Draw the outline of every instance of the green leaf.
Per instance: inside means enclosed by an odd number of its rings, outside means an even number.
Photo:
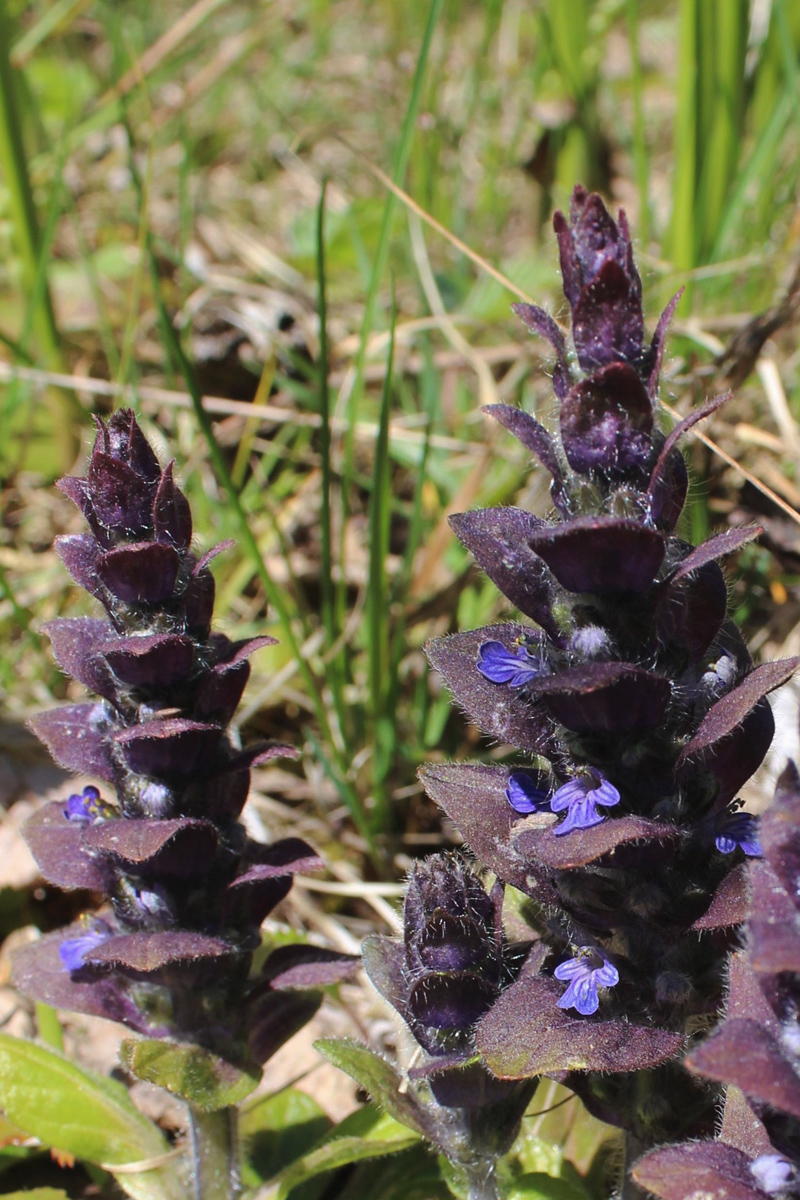
[[[286,1168],[321,1142],[334,1126],[331,1120],[311,1097],[297,1089],[287,1088],[276,1093],[260,1097],[240,1112],[239,1129],[243,1145],[242,1180],[247,1187],[256,1187]]]
[[[10,1122],[49,1147],[69,1153],[77,1158],[102,1165],[113,1174],[115,1165],[138,1163],[170,1155],[171,1147],[154,1123],[137,1110],[123,1084],[79,1068],[53,1050],[0,1033],[0,1105]],[[142,1200],[161,1200],[182,1195],[177,1176],[165,1163],[149,1170],[120,1174],[119,1181],[126,1191]]]
[[[556,1178],[542,1173],[524,1174],[514,1181],[506,1195],[506,1200],[589,1200],[589,1194],[579,1183]]]
[[[413,1095],[402,1090],[403,1081],[398,1071],[386,1060],[366,1047],[349,1039],[320,1039],[314,1043],[316,1049],[329,1061],[356,1081],[379,1104],[395,1119],[420,1135],[429,1137],[429,1117],[425,1109]]]
[[[395,1153],[408,1148],[417,1142],[418,1136],[387,1114],[380,1112],[372,1106],[367,1106],[348,1117],[332,1130],[324,1141],[279,1175],[274,1181],[279,1185],[275,1200],[285,1200],[294,1187],[324,1172],[335,1170],[346,1165]]]
[[[436,1158],[424,1143],[418,1143],[413,1147],[390,1158],[363,1163],[357,1167],[344,1183],[341,1191],[337,1192],[337,1200],[451,1200],[451,1193],[441,1176]]]
[[[185,1100],[200,1111],[211,1112],[238,1104],[257,1087],[262,1073],[260,1068],[241,1069],[199,1046],[155,1040],[131,1040],[123,1041],[120,1050],[121,1060],[137,1078],[161,1087]]]

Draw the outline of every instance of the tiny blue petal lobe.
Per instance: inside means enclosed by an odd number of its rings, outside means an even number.
[[[529,814],[535,812],[548,811],[548,791],[539,787],[533,777],[524,772],[513,772],[509,777],[505,792],[509,804],[518,814]]]
[[[763,857],[763,851],[758,836],[758,818],[752,814],[729,810],[717,816],[715,823],[715,845],[722,854],[730,854],[740,847],[747,857]]]
[[[113,932],[105,922],[98,920],[94,920],[86,926],[86,932],[77,937],[66,939],[59,945],[59,956],[65,970],[72,972],[80,970],[84,965],[85,956],[111,937]]]
[[[103,801],[97,788],[90,785],[83,789],[82,793],[69,795],[63,809],[64,815],[69,821],[83,823],[91,823],[115,815],[114,809]]]

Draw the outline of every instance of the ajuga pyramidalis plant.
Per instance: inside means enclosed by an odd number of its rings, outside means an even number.
[[[416,868],[408,891],[405,946],[377,938],[367,947],[366,966],[375,984],[405,1019],[421,1050],[410,1077],[431,1084],[422,1096],[432,1125],[449,1126],[457,1097],[447,1075],[467,1081],[477,1071],[487,1088],[548,1075],[574,1088],[594,1115],[627,1131],[628,1161],[653,1145],[714,1133],[719,1085],[686,1070],[681,1057],[714,1022],[723,1002],[728,957],[747,909],[747,858],[761,854],[755,818],[741,811],[737,792],[762,761],[774,732],[767,694],[790,678],[798,659],[754,665],[736,628],[726,617],[726,583],[717,561],[758,535],[755,528],[731,528],[695,548],[674,533],[687,493],[687,471],[677,442],[688,429],[720,407],[726,396],[710,399],[666,434],[659,419],[659,370],[674,298],[646,341],[640,287],[625,215],[614,222],[599,197],[576,187],[569,215],[554,218],[565,292],[571,314],[571,344],[547,312],[525,303],[514,307],[529,329],[551,342],[558,420],[550,429],[514,406],[494,405],[486,411],[524,444],[552,476],[552,515],[545,520],[517,508],[484,509],[452,517],[451,527],[526,622],[504,623],[434,641],[427,652],[461,707],[485,734],[519,751],[517,766],[443,765],[423,769],[423,784],[460,831],[481,868],[496,879],[488,899],[470,870],[449,860]],[[530,947],[506,948],[498,914],[502,884],[524,893]],[[487,1164],[509,1144],[508,1103],[492,1137],[483,1131],[484,1187],[470,1195],[495,1196]],[[518,1120],[527,1093],[516,1092]]]
[[[699,1075],[729,1085],[718,1140],[683,1143],[649,1153],[634,1166],[634,1177],[649,1191],[667,1200],[686,1200],[698,1194],[741,1200],[797,1197],[800,1193],[800,876],[800,776],[791,764],[779,780],[774,802],[762,819],[760,833],[764,859],[750,864],[751,902],[744,947],[730,960],[726,1018],[717,1031],[688,1055],[687,1066]]]
[[[56,548],[71,576],[105,608],[104,618],[57,619],[46,625],[59,666],[99,698],[42,713],[31,724],[61,766],[102,782],[41,809],[27,823],[23,834],[45,878],[60,887],[103,893],[107,907],[18,951],[14,964],[15,981],[23,993],[55,1007],[119,1020],[145,1038],[123,1043],[123,1058],[132,1073],[165,1086],[188,1101],[195,1153],[192,1195],[229,1197],[237,1191],[233,1099],[253,1090],[264,1062],[314,1014],[322,996],[313,988],[342,978],[353,969],[353,959],[309,946],[285,946],[273,951],[256,974],[252,973],[261,922],[290,889],[293,874],[322,866],[316,852],[298,837],[262,844],[249,837],[240,819],[254,764],[295,752],[288,746],[260,744],[238,749],[227,729],[249,677],[248,655],[274,638],[237,642],[211,630],[215,588],[207,563],[223,546],[198,559],[191,551],[192,517],[187,499],[174,482],[172,463],[162,469],[131,411],[121,410],[99,426],[86,478],[65,478],[58,486],[81,509],[91,532],[57,538]],[[204,1160],[214,1163],[214,1178],[198,1179]]]

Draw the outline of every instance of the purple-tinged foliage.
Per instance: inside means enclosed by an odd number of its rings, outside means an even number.
[[[119,1020],[141,1033],[199,1044],[236,1063],[260,1062],[303,1024],[319,1002],[318,994],[296,999],[288,1013],[279,989],[319,987],[353,970],[354,959],[304,947],[302,957],[289,963],[285,949],[251,979],[253,951],[259,946],[259,924],[290,890],[293,873],[322,866],[307,843],[291,837],[267,846],[250,839],[238,818],[247,797],[251,764],[292,749],[261,744],[238,751],[226,729],[249,677],[248,655],[272,638],[236,643],[210,630],[215,585],[207,566],[213,551],[200,561],[191,553],[192,520],[188,502],[175,483],[171,462],[163,471],[130,411],[120,411],[99,427],[86,479],[64,479],[59,486],[83,512],[92,533],[58,539],[57,549],[74,579],[102,603],[108,618],[55,619],[46,626],[60,667],[101,697],[97,702],[67,706],[35,717],[31,724],[61,765],[113,785],[118,799],[111,805],[94,786],[43,807],[27,823],[24,834],[44,876],[58,886],[104,893],[110,905],[100,915],[25,947],[15,957],[14,974],[20,989],[45,1003]]]
[[[473,994],[476,1012],[484,1003],[474,1042],[492,1073],[507,1080],[563,1071],[592,1112],[631,1131],[641,1145],[713,1132],[718,1088],[675,1061],[723,1006],[726,961],[748,902],[745,860],[769,851],[775,823],[758,827],[736,804],[738,791],[762,762],[775,730],[767,695],[789,679],[800,659],[755,665],[726,614],[726,584],[718,562],[759,535],[756,528],[729,528],[695,548],[675,535],[689,482],[678,439],[727,399],[711,398],[665,434],[658,402],[658,374],[677,297],[668,306],[647,343],[640,284],[624,213],[614,222],[599,197],[576,187],[569,215],[554,218],[573,342],[548,314],[532,305],[514,306],[526,326],[553,347],[558,420],[551,428],[507,404],[487,409],[550,472],[553,511],[545,518],[510,507],[452,516],[451,527],[523,619],[438,639],[427,648],[430,660],[480,733],[517,752],[513,767],[433,766],[422,771],[423,782],[485,868],[532,899],[525,910],[538,946],[515,983],[479,971]],[[754,970],[800,962],[800,932],[784,920],[762,930]],[[431,984],[425,1012],[454,1015]],[[784,854],[781,880],[792,871]]]
[[[503,885],[496,881],[488,894],[480,877],[456,854],[436,854],[413,866],[410,876],[404,910],[404,936],[402,940],[372,934],[363,947],[364,966],[373,984],[404,1020],[420,1048],[409,1071],[409,1086],[429,1114],[424,1123],[436,1145],[454,1162],[476,1163],[483,1160],[490,1164],[511,1145],[537,1081],[507,1082],[497,1079],[479,1062],[474,1043],[475,1026],[519,972],[530,946],[509,946],[502,928]]]
[[[800,1172],[800,888],[800,777],[792,763],[779,780],[773,804],[763,816],[759,850],[765,858],[749,863],[750,900],[745,947],[730,963],[727,1009],[724,1021],[709,1038],[692,1049],[686,1063],[693,1072],[728,1086],[724,1116],[717,1140],[677,1145],[649,1153],[634,1166],[634,1179],[663,1200],[688,1200],[687,1180],[711,1194],[757,1199],[795,1196]]]

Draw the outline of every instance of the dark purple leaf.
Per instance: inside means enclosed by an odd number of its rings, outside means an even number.
[[[312,1019],[322,1003],[322,994],[312,992],[282,992],[270,991],[258,999],[247,1013],[246,1026],[248,1030],[250,1054],[255,1062],[262,1064],[272,1057],[280,1047]]]
[[[563,471],[551,435],[534,417],[522,410],[508,405],[498,404],[485,406],[483,411],[487,412],[523,444],[529,451],[535,455],[552,476],[556,489],[560,490],[564,484]]]
[[[750,1170],[750,1158],[740,1150],[720,1141],[708,1141],[670,1146],[648,1153],[635,1164],[632,1171],[633,1178],[639,1185],[663,1200],[697,1200],[702,1196],[704,1200],[764,1200],[765,1194],[758,1186]]]
[[[526,863],[519,854],[512,838],[512,832],[520,819],[506,799],[506,789],[510,773],[510,768],[462,764],[442,764],[423,767],[419,774],[426,792],[444,811],[459,831],[478,859],[504,881],[546,903],[556,902],[557,895],[549,878],[550,872],[542,870],[538,865]]]
[[[264,635],[251,639],[246,639],[239,641],[232,641],[222,634],[212,634],[209,641],[213,647],[213,652],[210,658],[214,666],[222,664],[230,665],[244,660],[261,648],[278,644],[278,639],[268,635]]]
[[[324,861],[311,846],[301,838],[289,837],[267,845],[249,841],[245,849],[244,858],[256,864],[239,877],[239,881],[245,878],[269,878],[324,869]]]
[[[750,887],[749,958],[753,969],[760,974],[776,974],[787,971],[800,972],[800,919],[794,901],[767,862],[756,860],[751,863],[749,870]]]
[[[262,969],[260,978],[269,981],[273,989],[287,989],[329,986],[350,978],[361,966],[361,958],[318,947],[298,944],[279,947],[270,954]]]
[[[118,679],[132,687],[167,687],[186,678],[191,672],[194,661],[194,648],[190,638],[175,634],[151,634],[107,639],[102,648],[106,660]]]
[[[98,572],[101,580],[113,595],[127,604],[159,604],[170,598],[173,594],[180,562],[178,553],[173,546],[156,542],[142,542],[136,544],[124,545],[106,552],[100,557]]]
[[[122,820],[99,821],[89,826],[83,834],[83,844],[93,852],[107,855],[123,863],[135,866],[143,876],[162,875],[187,878],[203,875],[213,865],[218,843],[217,829],[210,821],[179,818],[168,820],[126,818]]]
[[[768,700],[762,699],[730,736],[715,744],[687,762],[684,768],[685,774],[691,774],[699,770],[710,772],[718,782],[718,789],[715,807],[719,812],[735,797],[743,785],[761,764],[770,746],[775,729],[774,718]]]
[[[672,452],[681,438],[696,424],[709,416],[731,397],[732,393],[728,392],[707,400],[675,426],[665,440],[654,468],[648,490],[650,512],[653,519],[658,519],[667,500],[669,491],[667,476],[668,466],[672,458]]]
[[[151,527],[151,513],[153,497],[153,488],[125,463],[102,453],[94,452],[91,458],[88,471],[88,480],[92,509],[91,517],[104,529],[123,532],[132,537],[144,537]]]
[[[211,572],[198,566],[193,571],[181,600],[182,609],[187,633],[201,639],[208,635],[213,612],[215,596],[215,583]]]
[[[426,645],[426,653],[432,666],[442,674],[455,699],[464,709],[471,720],[486,734],[530,752],[547,755],[554,745],[551,723],[544,709],[525,695],[486,680],[477,669],[478,649],[483,642],[494,640],[513,650],[516,638],[536,638],[536,631],[521,625],[506,623],[434,640]]]
[[[557,836],[553,829],[521,829],[511,840],[522,859],[532,860],[554,869],[567,869],[585,866],[609,855],[609,861],[603,865],[611,868],[616,865],[612,856],[616,847],[650,841],[660,842],[678,839],[682,832],[674,826],[635,816],[606,817],[602,823],[583,829],[577,829],[564,836]]]
[[[669,579],[678,581],[708,563],[732,553],[759,536],[763,531],[762,526],[749,526],[729,529],[709,539],[694,549],[679,564]]]
[[[728,597],[725,579],[717,563],[709,562],[687,576],[673,579],[664,585],[660,593],[655,612],[655,618],[659,636],[663,642],[675,641],[686,647],[695,659],[700,658],[712,643],[725,619]]]
[[[221,907],[224,918],[232,924],[239,925],[243,924],[258,928],[273,909],[288,895],[292,885],[291,875],[273,876],[261,876],[252,871],[230,882],[221,898]]]
[[[478,1026],[476,1034],[477,1046],[489,1069],[500,1078],[522,1078],[568,1070],[594,1070],[613,1073],[646,1069],[675,1057],[683,1044],[683,1035],[662,1029],[636,1025],[623,1021],[605,1021],[599,1018],[573,1017],[556,1005],[564,990],[564,984],[542,976],[523,976],[504,991]]]
[[[746,864],[741,863],[728,873],[717,887],[710,904],[705,913],[696,920],[691,927],[694,931],[702,931],[732,927],[741,924],[746,920],[748,913],[749,890]]]
[[[250,675],[250,664],[244,660],[219,665],[207,673],[198,691],[193,713],[196,720],[227,725],[238,706]]]
[[[52,801],[34,813],[25,823],[22,830],[25,841],[45,878],[54,885],[68,890],[77,889],[105,892],[109,883],[109,871],[103,862],[93,858],[82,844],[83,826],[79,823],[69,821],[64,813],[64,803]]]
[[[623,267],[613,260],[604,263],[595,277],[583,289],[573,312],[573,338],[580,366],[588,372],[618,362],[626,363],[637,362],[642,352],[644,329],[640,288],[635,286]]]
[[[123,980],[105,973],[92,979],[88,971],[75,975],[65,969],[59,954],[59,948],[64,940],[85,933],[84,925],[77,923],[22,947],[14,952],[12,960],[12,976],[14,984],[24,995],[56,1008],[97,1016],[120,1022],[139,1032],[159,1036],[167,1031],[154,1029],[126,992]]]
[[[76,477],[66,476],[56,481],[56,486],[69,500],[75,504],[85,517],[89,517],[92,510],[90,487],[87,479]]]
[[[187,499],[174,482],[173,475],[174,462],[170,462],[161,475],[156,492],[153,505],[153,525],[155,535],[158,541],[170,543],[181,551],[189,548],[192,535],[192,520],[191,509]]]
[[[563,525],[542,528],[543,522],[528,538],[531,548],[542,558],[561,584],[571,592],[615,593],[626,592],[640,593],[646,591],[655,578],[664,556],[665,544],[663,535],[634,521],[611,517],[584,516],[575,518]]]
[[[783,886],[795,906],[800,908],[800,777],[794,763],[789,763],[777,782],[775,797],[770,807],[762,814],[760,822],[760,838],[765,858]]]
[[[755,1114],[740,1089],[728,1085],[726,1089],[722,1124],[719,1132],[720,1140],[744,1152],[748,1157],[754,1158],[773,1150],[766,1130],[763,1124]]]
[[[731,955],[728,961],[728,992],[726,1008],[726,1019],[750,1019],[765,1027],[768,1031],[778,1034],[780,1030],[778,1021],[767,999],[758,976],[754,970],[747,951],[739,950]]]
[[[790,658],[762,664],[752,670],[743,682],[716,702],[707,713],[694,736],[683,748],[679,757],[679,764],[695,757],[715,746],[739,727],[764,696],[786,683],[800,664],[800,658]]]
[[[800,1081],[783,1049],[769,1031],[755,1021],[748,1019],[732,1019],[726,1021],[707,1039],[691,1051],[685,1061],[690,1070],[712,1079],[739,1087],[746,1096],[787,1112],[796,1118],[800,1118]]]
[[[470,1029],[489,1009],[496,995],[496,986],[477,973],[464,971],[454,974],[439,973],[427,975],[411,986],[408,999],[408,1009],[413,1018],[424,1026],[441,1031],[454,1030],[464,1031]]]
[[[575,732],[598,731],[618,732],[654,727],[661,721],[671,696],[671,685],[668,678],[624,663],[607,662],[587,664],[535,679],[530,686],[531,691],[543,700],[558,721]]]
[[[667,331],[679,302],[685,291],[685,287],[681,287],[668,303],[660,316],[649,348],[645,355],[642,365],[647,375],[647,389],[651,398],[655,398],[659,384],[659,379]]]
[[[60,535],[54,539],[54,548],[75,582],[92,596],[102,598],[104,590],[101,585],[98,570],[100,558],[100,550],[94,537],[89,534],[76,534],[72,535]]]
[[[519,1085],[514,1081],[499,1080],[492,1076],[481,1063],[462,1061],[469,1056],[465,1052],[460,1055],[448,1055],[445,1059],[433,1058],[420,1066],[411,1068],[408,1073],[413,1080],[425,1079],[428,1083],[438,1104],[444,1107],[476,1109],[499,1103],[508,1098]]]
[[[131,770],[138,774],[154,776],[186,776],[208,767],[214,757],[223,732],[218,726],[177,718],[153,720],[115,733],[114,738]]]
[[[89,618],[58,618],[41,625],[51,641],[55,658],[62,670],[104,698],[113,702],[117,696],[117,688],[112,675],[99,652],[101,646],[113,632],[113,627],[106,621]]]
[[[562,399],[569,387],[570,379],[566,350],[565,338],[560,328],[551,316],[538,306],[522,303],[518,303],[511,306],[512,311],[522,320],[529,330],[545,338],[556,352],[557,359],[553,371],[553,382],[554,390],[558,398]]]
[[[449,524],[460,540],[474,556],[478,564],[513,605],[540,625],[557,645],[563,644],[563,637],[551,611],[553,585],[548,572],[541,559],[530,550],[529,540],[547,524],[524,510],[510,508],[482,509],[449,517]]]
[[[134,412],[129,409],[120,409],[109,420],[107,430],[99,431],[96,446],[101,446],[114,457],[126,461],[137,474],[148,483],[154,484],[158,481],[160,470],[157,458],[148,441],[138,425]]]
[[[38,738],[45,743],[56,762],[66,769],[82,774],[98,776],[109,782],[113,782],[114,776],[108,740],[113,728],[104,703],[89,703],[62,707],[38,714],[30,719],[29,724]]]
[[[629,364],[614,362],[575,385],[562,402],[561,413],[562,441],[567,458],[574,470],[585,473],[595,470],[628,470],[643,465],[651,453],[653,421],[652,406],[641,379],[635,369]]]
[[[139,932],[114,936],[86,955],[85,960],[88,964],[101,965],[127,969],[142,974],[148,974],[159,970],[169,964],[222,958],[236,954],[235,947],[220,939],[198,933],[177,931],[173,932]]]

